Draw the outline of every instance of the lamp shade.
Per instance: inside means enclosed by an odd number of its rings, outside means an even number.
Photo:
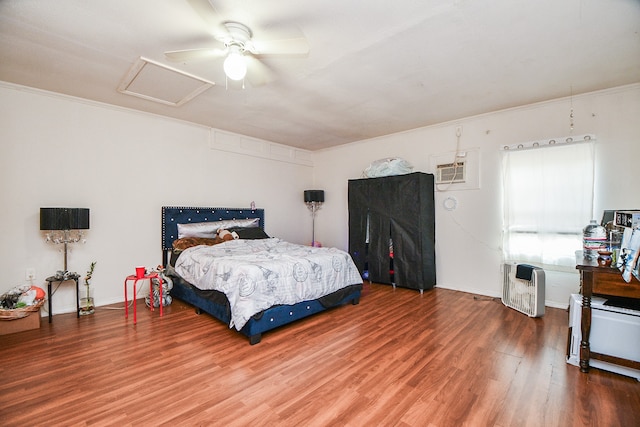
[[[89,229],[89,208],[40,208],[40,230],[66,230]]]
[[[316,202],[324,203],[324,190],[305,190],[304,193],[304,199],[305,203]]]
[[[89,208],[71,208],[70,211],[70,229],[78,229],[76,230],[85,229],[89,229]]]

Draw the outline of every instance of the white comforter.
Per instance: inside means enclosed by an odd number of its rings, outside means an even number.
[[[175,267],[176,272],[190,283],[202,290],[217,290],[227,295],[231,308],[231,319],[230,326],[240,330],[253,315],[263,310],[278,304],[293,304],[303,301],[316,299],[349,285],[362,283],[362,278],[348,253],[335,248],[318,248],[290,243],[277,238],[250,240],[241,239],[229,241],[213,246],[197,246],[185,250],[178,258]]]

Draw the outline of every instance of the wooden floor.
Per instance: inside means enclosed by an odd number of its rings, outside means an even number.
[[[344,306],[262,335],[262,343],[250,347],[246,338],[207,315],[196,315],[191,307],[175,300],[161,319],[138,301],[138,324],[125,320],[123,311],[99,307],[95,314],[77,319],[74,314],[56,315],[51,325],[44,318],[40,329],[0,337],[0,426],[109,425],[314,426],[640,426],[640,381],[595,369],[587,375],[565,362],[568,315],[565,310],[549,309],[543,318],[533,319],[503,306],[498,300],[438,288],[421,295],[415,291],[367,284],[360,304]]]

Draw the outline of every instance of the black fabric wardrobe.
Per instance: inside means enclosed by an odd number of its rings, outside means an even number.
[[[435,260],[434,176],[431,174],[417,172],[404,175],[348,180],[349,233],[349,251],[361,274],[368,270],[369,280],[374,282],[390,284],[422,291],[433,288],[436,283]],[[393,247],[393,258],[390,257],[390,247]]]

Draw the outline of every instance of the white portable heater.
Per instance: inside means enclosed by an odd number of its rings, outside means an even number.
[[[503,304],[507,306],[523,313],[531,317],[540,317],[544,315],[545,311],[545,274],[543,269],[525,264],[505,263],[503,267],[504,275],[503,283],[502,300]]]

